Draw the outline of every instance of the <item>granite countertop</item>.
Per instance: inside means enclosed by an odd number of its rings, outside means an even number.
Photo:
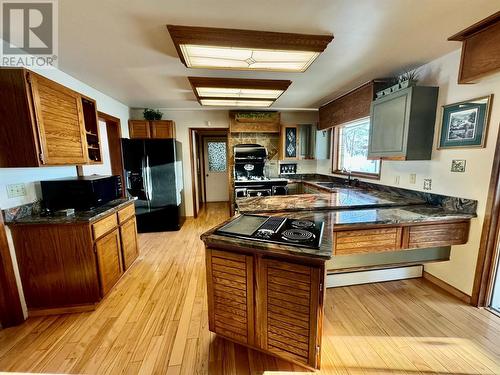
[[[286,211],[266,213],[262,215],[286,217],[296,219],[323,221],[324,225],[322,241],[319,249],[312,249],[304,247],[292,246],[236,238],[215,234],[216,230],[237,217],[236,216],[204,233],[200,238],[209,246],[222,246],[237,247],[259,251],[266,254],[281,255],[291,255],[328,260],[333,256],[333,231],[341,229],[359,228],[363,226],[390,225],[404,225],[420,223],[453,221],[462,220],[469,220],[477,216],[475,214],[463,213],[455,211],[448,211],[440,207],[425,204],[423,205],[413,205],[397,207],[381,207],[366,209],[322,210],[306,210],[291,212]]]
[[[104,205],[89,211],[77,211],[74,215],[66,216],[41,216],[37,214],[33,214],[16,218],[6,221],[6,225],[53,224],[66,224],[87,223],[95,221],[107,216],[112,213],[120,209],[134,201],[134,199],[126,198],[114,200]]]
[[[350,208],[356,209],[380,207],[388,207],[412,205],[416,205],[426,203],[421,199],[391,195],[383,192],[346,188],[337,188],[329,192],[314,194],[305,194],[281,196],[255,197],[240,198],[236,200],[236,204],[240,213],[256,213],[306,211],[317,210],[334,210]]]

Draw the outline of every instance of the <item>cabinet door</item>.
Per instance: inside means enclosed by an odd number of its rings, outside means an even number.
[[[411,91],[407,90],[402,91],[388,96],[373,102],[371,112],[371,120],[369,146],[369,157],[393,157],[406,155],[406,147],[408,132],[408,126],[410,113]]]
[[[166,139],[171,138],[175,138],[175,124],[173,121],[167,120],[162,120],[160,121],[152,121],[151,124],[151,137],[154,138]]]
[[[137,138],[142,139],[151,137],[150,129],[150,125],[149,121],[143,120],[130,120],[129,123],[129,134],[130,138]]]
[[[119,279],[123,272],[121,254],[120,237],[118,228],[98,240],[95,244],[96,249],[101,287],[101,292],[102,296],[106,295]]]
[[[320,360],[321,332],[324,271],[323,267],[308,266],[268,259],[260,259],[257,268],[258,286],[256,307],[257,311],[257,336],[258,346],[281,357],[317,368]]]
[[[139,255],[139,251],[137,242],[136,217],[130,219],[120,226],[120,231],[121,245],[122,249],[123,261],[123,267],[126,271]]]
[[[206,249],[207,287],[208,295],[209,327],[211,331],[238,342],[249,345],[254,345],[254,313],[253,290],[253,256],[239,254],[210,249]]]
[[[30,74],[31,89],[39,135],[39,140],[42,152],[41,158],[44,165],[70,165],[87,163],[88,159],[81,98],[79,94],[43,77],[34,74]]]
[[[295,160],[299,159],[299,132],[298,126],[283,126],[281,136],[282,137],[281,141],[282,153],[282,159],[290,159]]]

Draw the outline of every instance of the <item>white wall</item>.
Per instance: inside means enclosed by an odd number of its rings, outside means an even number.
[[[225,128],[229,127],[229,112],[225,110],[176,110],[160,109],[164,113],[163,119],[175,120],[176,126],[176,138],[182,143],[183,153],[182,151],[184,175],[184,196],[186,208],[186,216],[193,216],[192,186],[191,179],[191,170],[189,150],[189,128]],[[317,121],[318,115],[317,111],[306,111],[302,112],[296,111],[281,112],[281,118],[283,123],[311,123]],[[142,109],[133,109],[131,112],[131,118],[136,119],[142,119]]]
[[[419,85],[439,86],[439,93],[433,154],[431,161],[386,161],[382,163],[380,184],[388,185],[423,191],[423,179],[432,178],[432,192],[442,194],[478,200],[478,218],[472,221],[468,244],[452,247],[451,261],[447,262],[426,265],[425,270],[464,292],[470,295],[472,291],[475,269],[492,165],[500,119],[500,74],[488,77],[476,84],[458,85],[457,81],[460,58],[460,51],[456,51],[430,62],[420,68],[420,80]],[[437,150],[438,138],[438,130],[441,123],[441,106],[479,97],[494,94],[486,148]],[[465,173],[454,173],[450,171],[452,159],[463,159],[467,160]],[[318,162],[318,173],[329,173],[331,168],[331,160],[323,162]],[[409,173],[416,173],[417,177],[416,184],[409,184]],[[396,186],[395,181],[396,176],[400,176],[400,184]]]
[[[61,177],[76,176],[76,168],[72,166],[66,167],[15,168],[0,168],[0,208],[5,209],[34,201],[37,197],[40,198],[40,194],[36,190],[36,185],[34,182],[44,179],[51,179]],[[53,69],[41,69],[36,72],[96,100],[98,110],[107,114],[117,117],[121,120],[122,129],[122,133],[124,137],[128,136],[128,130],[129,108],[125,105],[59,70]],[[16,183],[25,183],[27,195],[22,197],[10,198],[7,197],[6,185]],[[90,174],[94,173],[103,174],[109,174],[109,154],[107,157],[108,164],[84,167],[84,174]],[[103,133],[101,128],[101,141],[107,142],[105,130]],[[105,154],[109,153],[106,145]]]

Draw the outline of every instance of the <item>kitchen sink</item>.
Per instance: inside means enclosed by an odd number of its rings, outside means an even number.
[[[346,182],[345,184],[334,182],[316,182],[316,184],[323,187],[332,189],[337,188],[346,188],[350,187]]]

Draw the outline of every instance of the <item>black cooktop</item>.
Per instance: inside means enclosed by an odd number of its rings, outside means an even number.
[[[215,233],[220,235],[251,240],[282,244],[292,246],[312,248],[319,248],[321,243],[323,228],[323,222],[289,218],[254,215],[242,215],[215,231]]]

